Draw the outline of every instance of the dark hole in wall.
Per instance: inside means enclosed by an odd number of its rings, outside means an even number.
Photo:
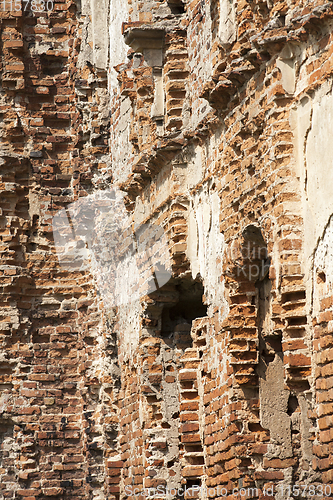
[[[188,338],[190,345],[191,343],[190,331],[193,320],[200,317],[205,317],[207,314],[207,306],[203,304],[203,300],[204,288],[201,282],[188,279],[184,279],[175,283],[175,289],[178,293],[179,298],[177,304],[167,305],[163,308],[162,316],[161,335],[165,337],[168,336],[176,331],[184,337],[184,341]]]
[[[291,394],[289,395],[288,404],[288,408],[287,412],[290,417],[299,407],[298,401],[297,397]]]
[[[292,328],[288,327],[286,330],[288,333],[288,337],[293,339],[296,338],[303,338],[305,333],[305,329],[304,328],[300,328],[296,329],[297,328]]]
[[[272,362],[274,361],[276,356],[281,357],[279,358],[283,359],[282,348],[277,347],[279,346],[279,342],[275,343],[276,344],[271,345],[263,339],[262,343],[265,347],[261,351],[261,357],[267,366]]]
[[[198,444],[188,444],[187,442],[186,447],[186,452],[197,453],[202,452],[202,446]]]
[[[281,357],[283,355],[281,354],[283,350],[282,347],[282,338],[279,336],[275,336],[277,337],[267,337],[265,338],[266,346],[270,351],[274,353],[278,353]]]
[[[158,402],[158,400],[156,396],[147,396],[147,400],[149,404],[152,404]]]
[[[81,0],[75,0],[75,4],[76,6],[77,12],[76,12],[78,16],[81,16],[82,9]]]
[[[172,14],[176,15],[183,14],[185,11],[185,7],[182,1],[173,0],[168,2]]]
[[[288,387],[292,389],[294,392],[299,393],[305,392],[310,390],[310,386],[308,380],[292,380],[288,383]],[[294,377],[298,377],[307,376],[306,371],[302,372],[303,371],[298,368],[294,368],[296,369],[289,368],[288,371],[290,373],[291,379]]]
[[[118,432],[118,428],[116,424],[110,424],[105,427],[106,434],[106,438],[109,445],[110,446],[114,449],[116,448],[117,444]]]
[[[278,18],[280,25],[281,26],[285,26],[285,24],[286,16],[284,15],[279,16]]]
[[[326,275],[324,271],[320,271],[322,272],[318,272],[317,277],[317,282],[320,283],[325,283],[326,281]]]
[[[198,490],[196,489],[201,487],[201,479],[197,478],[193,479],[188,479],[186,483],[186,487],[188,491],[191,488],[195,488],[197,492]]]
[[[265,430],[261,425],[260,423],[250,422],[249,424],[248,422],[248,427],[249,431],[254,432],[265,432]]]
[[[184,5],[180,5],[178,6],[170,5],[172,14],[177,15],[183,14],[185,11]]]
[[[287,318],[288,324],[288,326],[298,326],[305,325],[307,324],[307,320],[306,316],[301,316],[303,317],[295,317]]]
[[[65,129],[69,128],[71,123],[69,119],[60,119],[56,118],[50,119],[45,118],[44,121],[44,126],[49,128],[58,129]]]
[[[282,294],[282,301],[283,303],[296,301],[296,302],[300,300],[304,300],[306,296],[306,294],[304,290],[300,290],[300,291],[287,292],[287,293]]]
[[[43,75],[47,75],[52,76],[59,74],[60,74],[64,71],[66,62],[65,58],[61,57],[54,56],[50,56],[42,55],[41,58],[42,71]]]

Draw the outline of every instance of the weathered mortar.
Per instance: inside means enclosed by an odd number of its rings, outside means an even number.
[[[234,489],[246,488],[248,498],[270,498],[266,488],[274,487],[274,498],[281,500],[299,484],[314,488],[320,499],[320,485],[327,486],[325,497],[333,495],[332,450],[333,381],[332,214],[331,184],[333,4],[325,1],[268,2],[191,1],[56,1],[50,13],[0,12],[1,36],[0,138],[1,142],[0,176],[1,284],[0,424],[1,498],[58,498],[93,499],[132,498],[144,488],[210,488],[209,498],[237,498]],[[171,279],[164,286],[148,295],[129,294],[127,303],[109,303],[94,271],[65,266],[57,260],[51,217],[70,204],[111,188],[123,188],[130,223],[162,228],[166,240],[152,240],[150,257],[140,255],[143,289],[154,261],[170,268]],[[124,256],[130,244],[131,228],[118,241]],[[91,227],[98,227],[97,207],[93,204],[89,213]],[[207,498],[205,489],[187,493],[187,497]],[[108,266],[103,284],[114,281],[112,265]],[[113,248],[112,231],[104,239],[106,249]]]

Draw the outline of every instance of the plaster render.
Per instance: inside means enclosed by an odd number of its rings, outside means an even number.
[[[262,427],[269,428],[272,439],[272,456],[276,456],[276,448],[273,446],[277,444],[280,449],[278,455],[282,458],[292,457],[291,432],[291,423],[289,415],[287,413],[288,405],[289,391],[284,389],[283,376],[283,363],[280,356],[276,355],[274,359],[264,370],[260,386],[261,413]],[[268,455],[271,453],[269,449]]]
[[[332,252],[332,243],[333,239],[332,226],[332,216],[331,216],[321,238],[320,238],[315,250],[313,264],[312,275],[314,290],[314,309],[317,314],[320,310],[320,306],[319,302],[321,293],[320,287],[320,283],[318,283],[318,275],[324,272],[325,286],[329,289],[331,289],[333,284]]]
[[[333,202],[330,189],[329,187],[333,181],[333,160],[330,154],[330,145],[333,138],[331,125],[333,118],[333,97],[331,88],[327,93],[317,96],[313,101],[313,108],[311,126],[308,135],[305,154],[306,156],[307,176],[306,191],[308,202],[306,221],[311,225],[316,227],[313,236],[314,241],[318,241],[333,211]]]
[[[121,32],[122,23],[126,21],[128,16],[128,2],[116,0],[112,0],[110,3],[110,11],[109,34],[108,42],[109,44],[109,51],[111,64],[109,64],[110,74],[109,84],[112,89],[117,87],[117,74],[114,67],[124,62],[126,58],[127,51],[127,47]],[[106,49],[104,53],[108,53]]]
[[[235,13],[235,4],[233,0],[220,0],[220,9],[219,32],[219,36],[221,40],[221,43],[226,44],[234,42],[236,38]]]
[[[310,272],[311,259],[330,219],[333,209],[333,204],[330,187],[332,180],[332,162],[329,145],[332,141],[331,126],[333,105],[331,85],[329,82],[310,97],[305,95],[301,100],[295,113],[296,119],[292,118],[292,124],[295,128],[296,158],[297,171],[303,190],[302,194],[305,226],[304,262],[307,267],[307,272]]]
[[[223,254],[225,250],[224,239],[219,230],[219,225],[220,201],[217,193],[202,192],[196,194],[193,199],[193,204],[189,210],[188,231],[188,257],[191,264],[192,277],[201,276],[205,285],[207,303],[213,308],[219,306],[224,302],[226,308],[228,307],[224,297],[224,283],[219,282],[216,271],[218,261],[220,264],[220,269],[222,269]]]

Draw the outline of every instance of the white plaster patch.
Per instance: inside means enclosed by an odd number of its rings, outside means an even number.
[[[312,99],[306,97],[301,100],[291,116],[290,122],[294,133],[294,139],[296,158],[296,172],[303,188],[302,194],[304,225],[304,262],[308,277],[311,269],[312,256],[319,240],[322,236],[328,221],[333,211],[333,198],[332,194],[333,176],[333,156],[331,152],[331,146],[333,142],[333,103],[332,84],[321,87],[315,94]]]
[[[132,156],[131,152],[132,150],[132,146],[129,139],[130,131],[130,126],[132,118],[132,108],[130,99],[127,97],[121,98],[119,121],[117,127],[113,132],[113,134],[110,140],[112,149],[113,167],[113,175],[118,184],[124,183],[131,172],[132,165],[130,160]]]
[[[198,144],[195,148],[193,158],[189,160],[187,168],[187,174],[186,172],[187,182],[187,188],[191,188],[197,185],[200,181],[202,177],[203,173],[203,169],[205,164],[205,160],[202,147]]]
[[[287,94],[292,94],[295,92],[296,82],[296,74],[298,66],[298,57],[300,54],[300,49],[297,45],[287,44],[281,52],[276,62],[277,67],[280,69],[281,73],[282,81],[282,85]]]
[[[220,0],[220,14],[219,33],[219,37],[222,44],[232,43],[236,38],[236,25],[235,6],[233,0]]]
[[[314,256],[313,275],[313,311],[315,315],[319,313],[320,309],[320,299],[323,295],[320,284],[318,282],[318,275],[323,272],[325,276],[325,286],[327,291],[333,289],[333,217],[331,217],[322,238],[318,245]]]
[[[97,68],[101,68],[106,69],[108,60],[108,13],[108,0],[93,0],[92,5],[93,40],[94,63]]]
[[[313,102],[313,112],[311,128],[309,132],[305,151],[307,172],[307,181],[306,186],[307,202],[306,227],[309,223],[313,226],[314,240],[317,241],[323,230],[330,216],[333,212],[333,198],[332,194],[333,176],[333,157],[331,148],[333,141],[333,95],[331,90],[327,95],[319,96]]]
[[[119,321],[119,331],[123,333],[122,338],[123,343],[121,347],[121,352],[124,357],[124,360],[130,359],[133,354],[139,343],[139,339],[141,328],[140,314],[142,309],[141,303],[138,299],[136,302],[132,302],[129,304],[125,304],[119,307],[118,313]]]
[[[111,89],[118,87],[117,74],[113,67],[123,63],[126,59],[126,55],[129,47],[126,45],[121,31],[122,23],[127,21],[128,17],[128,2],[123,0],[111,0],[110,7],[109,39],[110,43],[110,73],[109,84]]]
[[[215,192],[211,193],[200,193],[194,195],[193,204],[190,210],[188,222],[188,248],[187,252],[191,265],[191,269],[193,278],[200,274],[203,279],[205,288],[205,294],[209,305],[214,306],[221,306],[221,302],[224,302],[224,284],[219,281],[222,274],[222,261],[224,246],[224,238],[219,229],[219,224],[220,202],[218,194]]]
[[[88,61],[95,65],[96,68],[106,69],[108,64],[109,52],[108,27],[109,21],[109,0],[83,0],[82,3],[82,11],[81,11],[83,23],[82,28],[82,43],[78,61],[78,65],[82,67]]]
[[[295,89],[295,78],[296,74],[294,61],[291,59],[285,59],[279,58],[276,63],[281,72],[282,80],[282,85],[287,94],[292,94]]]

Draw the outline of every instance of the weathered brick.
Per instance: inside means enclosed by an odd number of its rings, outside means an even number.
[[[32,500],[51,497],[76,498],[125,496],[124,485],[141,488],[198,483],[203,475],[207,486],[225,486],[228,492],[259,482],[276,487],[291,466],[323,483],[331,481],[330,460],[332,453],[332,298],[330,294],[329,220],[333,210],[325,186],[329,186],[330,94],[322,93],[330,79],[332,63],[331,7],[321,2],[254,8],[247,2],[188,2],[185,9],[182,2],[122,2],[99,10],[93,1],[87,0],[83,16],[72,2],[58,0],[49,13],[1,12],[1,163],[0,180],[1,324],[2,358],[0,372],[3,452],[1,456],[2,494]],[[97,269],[58,262],[51,218],[65,208],[69,224],[64,244],[76,234],[78,250],[86,245]],[[135,265],[142,269],[138,287],[158,281],[160,269],[169,269],[172,276],[161,289],[137,298],[128,285]],[[113,199],[100,208],[98,196],[120,185],[126,195],[124,211],[112,213]],[[150,234],[141,253],[142,237],[153,224],[165,236]],[[139,221],[146,224],[131,247],[129,239]],[[122,290],[124,305],[113,302],[114,283]],[[109,267],[115,252],[121,263],[116,271]],[[314,459],[310,465],[303,452],[312,448]],[[128,267],[126,258],[135,251],[136,263]],[[131,228],[117,227],[118,217],[124,225],[128,214]],[[120,36],[119,11],[124,22]]]

